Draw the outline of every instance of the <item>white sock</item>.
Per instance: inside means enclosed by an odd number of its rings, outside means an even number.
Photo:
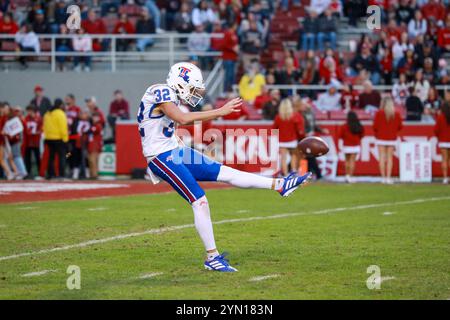
[[[219,255],[219,252],[217,250],[216,248],[216,250],[209,252],[207,252],[207,260],[210,260],[208,261],[212,260]]]
[[[192,206],[194,214],[194,221],[196,229],[204,245],[208,255],[209,260],[213,258],[218,255],[215,242],[212,223],[210,215],[210,211],[208,201],[205,195],[193,203],[192,202]]]
[[[218,176],[217,181],[224,182],[228,183],[241,188],[252,188],[269,189],[280,190],[283,184],[283,179],[276,179],[264,177],[259,175],[237,170],[227,166],[222,165]]]

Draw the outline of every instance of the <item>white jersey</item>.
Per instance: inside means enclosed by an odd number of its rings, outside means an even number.
[[[150,157],[155,156],[167,151],[172,150],[178,147],[178,140],[175,133],[175,122],[163,113],[158,110],[158,105],[162,103],[173,102],[178,107],[180,107],[180,102],[174,90],[166,84],[156,84],[147,89],[141,101],[137,118],[143,151],[144,157]]]

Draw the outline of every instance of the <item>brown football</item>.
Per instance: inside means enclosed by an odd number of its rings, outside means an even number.
[[[320,157],[328,153],[329,149],[329,148],[327,144],[322,138],[313,136],[311,137],[307,137],[305,138],[300,141],[299,146],[303,153],[308,156]]]

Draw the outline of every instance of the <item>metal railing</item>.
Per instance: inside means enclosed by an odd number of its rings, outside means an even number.
[[[41,41],[50,40],[50,50],[42,50],[38,52],[6,51],[0,51],[0,58],[7,57],[50,57],[51,72],[56,72],[56,57],[74,57],[79,56],[84,57],[88,56],[101,61],[109,61],[111,65],[111,72],[117,71],[117,64],[118,60],[139,62],[143,60],[160,61],[167,61],[168,65],[172,65],[176,60],[185,59],[191,56],[206,57],[220,57],[222,52],[206,51],[189,51],[187,47],[187,42],[179,41],[183,39],[187,41],[192,34],[166,33],[162,34],[86,34],[93,40],[109,40],[108,50],[83,52],[72,51],[66,52],[57,51],[56,44],[56,40],[61,39],[71,39],[79,37],[75,34],[64,35],[56,34],[41,34],[37,35]],[[152,39],[154,43],[150,50],[142,51],[117,51],[117,40],[131,40],[144,39]],[[3,40],[15,41],[15,35],[10,35],[0,34],[0,42]],[[223,38],[223,34],[205,34],[202,35],[212,38]]]

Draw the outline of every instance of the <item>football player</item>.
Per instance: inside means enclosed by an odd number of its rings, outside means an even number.
[[[199,186],[198,181],[215,181],[224,182],[242,188],[257,188],[274,190],[284,197],[288,196],[310,178],[311,172],[301,176],[292,174],[284,178],[276,179],[266,177],[237,170],[217,162],[194,150],[183,145],[175,134],[176,124],[186,125],[198,121],[212,120],[238,111],[243,101],[239,98],[232,99],[220,108],[201,112],[186,112],[181,110],[182,104],[189,105],[194,108],[201,102],[205,91],[205,87],[200,69],[191,63],[182,62],[176,64],[171,67],[165,84],[156,84],[149,87],[146,91],[141,101],[137,117],[143,152],[148,164],[148,173],[155,184],[162,179],[169,183],[193,208],[195,226],[205,247],[207,256],[204,267],[209,270],[224,272],[233,272],[238,270],[231,266],[223,254],[219,253],[216,247],[208,202],[203,189]]]

